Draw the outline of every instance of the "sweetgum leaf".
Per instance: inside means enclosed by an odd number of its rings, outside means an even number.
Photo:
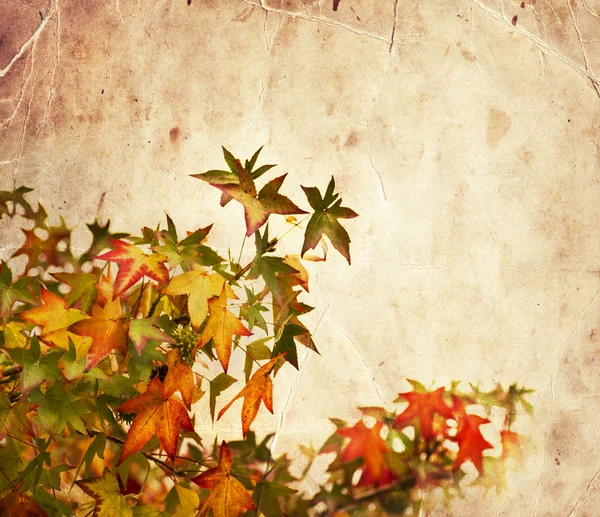
[[[105,470],[104,474],[99,477],[81,480],[76,483],[82,490],[96,501],[96,505],[91,517],[133,517],[133,512],[125,497],[121,493],[118,481],[110,471]]]
[[[302,257],[309,250],[315,248],[322,238],[323,234],[327,236],[333,245],[347,260],[349,264],[351,263],[350,252],[350,238],[347,232],[341,225],[338,220],[358,217],[358,214],[349,208],[341,206],[342,200],[338,199],[338,195],[333,193],[336,185],[333,176],[323,198],[316,187],[302,187],[310,204],[314,211],[308,223],[305,233],[305,237],[301,253]]]
[[[201,487],[211,490],[209,497],[205,502],[200,511],[205,512],[212,510],[214,517],[237,517],[248,510],[255,510],[255,505],[250,494],[238,480],[231,474],[232,460],[232,455],[230,450],[224,441],[220,448],[219,466],[207,470],[191,480]]]
[[[118,465],[139,450],[156,434],[159,439],[161,445],[169,457],[174,460],[176,454],[180,428],[189,431],[195,431],[186,409],[176,400],[171,398],[163,398],[163,385],[158,377],[154,377],[148,386],[147,391],[119,406],[116,410],[123,413],[136,413],[136,416],[127,434],[119,456]]]

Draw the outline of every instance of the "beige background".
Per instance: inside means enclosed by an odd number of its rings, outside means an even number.
[[[434,515],[597,516],[600,502],[599,331],[600,171],[600,2],[596,0],[528,0],[522,3],[497,0],[342,0],[336,13],[329,0],[193,0],[190,6],[183,0],[3,0],[0,4],[0,188],[29,184],[50,212],[62,214],[77,231],[79,247],[85,246],[84,222],[110,218],[115,229],[137,232],[142,225],[156,226],[168,211],[182,232],[217,220],[214,243],[240,251],[241,210],[233,204],[220,210],[217,191],[187,175],[222,166],[221,143],[243,158],[265,143],[263,162],[274,162],[290,173],[283,190],[306,208],[298,184],[324,186],[333,173],[346,203],[362,215],[348,224],[352,237],[353,267],[332,252],[326,264],[309,264],[313,283],[306,301],[318,307],[307,320],[323,355],[302,353],[300,374],[287,366],[276,379],[276,417],[262,414],[255,426],[260,434],[278,428],[277,451],[293,450],[296,442],[319,444],[331,430],[328,415],[358,419],[357,405],[390,404],[409,377],[440,385],[453,379],[522,384],[534,388],[535,419],[520,418],[519,429],[533,438],[526,472],[510,477],[510,493],[501,500],[470,489],[467,500]],[[2,255],[7,258],[20,244],[21,234],[2,223]],[[224,434],[240,435],[235,410],[214,428]],[[212,426],[202,415],[198,423],[200,433],[210,437]],[[300,238],[291,236],[282,248],[295,252]]]

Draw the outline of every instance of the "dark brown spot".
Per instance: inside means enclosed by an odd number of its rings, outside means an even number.
[[[513,17],[511,22],[513,26],[516,26],[517,24],[518,16],[516,15],[514,16]]]
[[[169,132],[169,136],[172,143],[174,144],[178,142],[180,137],[180,131],[179,127],[173,127]]]
[[[522,2],[520,5],[521,8],[525,8],[525,2]]]
[[[341,0],[333,0],[333,11],[337,11],[340,1]]]

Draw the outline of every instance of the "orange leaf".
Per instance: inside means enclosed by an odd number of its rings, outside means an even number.
[[[343,462],[348,462],[360,457],[364,459],[364,471],[359,484],[365,484],[365,479],[375,484],[379,484],[386,470],[385,459],[385,455],[390,451],[380,434],[383,426],[382,422],[376,422],[374,426],[370,428],[366,427],[361,419],[351,428],[338,429],[336,433],[351,440],[344,450],[342,457]]]
[[[279,359],[283,355],[279,355],[260,367],[254,374],[246,385],[218,414],[217,421],[222,416],[237,399],[244,397],[241,416],[243,435],[245,437],[260,408],[261,402],[264,402],[265,407],[273,414],[273,385],[270,376],[271,371]]]
[[[26,495],[14,490],[0,500],[0,515],[4,517],[48,517],[46,512],[32,499]]]
[[[77,309],[69,308],[67,303],[62,297],[55,294],[42,287],[41,292],[42,306],[20,313],[20,317],[26,321],[42,327],[40,338],[43,342],[53,346],[57,346],[65,349],[69,348],[68,338],[71,338],[74,342],[77,349],[81,345],[82,339],[68,331],[67,328],[74,323],[90,318],[86,314]]]
[[[524,466],[525,458],[523,447],[523,436],[517,433],[508,430],[504,430],[500,432],[502,448],[501,460],[514,462],[517,466],[522,467]]]
[[[451,438],[459,444],[459,451],[454,465],[458,467],[466,461],[470,459],[481,474],[483,473],[483,451],[494,447],[484,439],[479,429],[480,425],[490,423],[490,420],[473,414],[466,414],[462,402],[456,397],[454,397],[454,405],[459,416],[456,436]]]
[[[92,343],[87,353],[86,366],[86,370],[93,368],[108,355],[111,351],[117,349],[124,357],[127,354],[128,344],[129,319],[123,316],[120,303],[120,298],[116,299],[106,304],[104,308],[97,306],[92,306],[92,317],[75,323],[68,327],[69,331],[80,336],[87,336],[92,338]]]
[[[143,277],[146,276],[162,284],[167,284],[168,280],[168,271],[164,263],[168,258],[162,254],[154,253],[147,255],[137,246],[118,239],[109,239],[114,249],[104,254],[97,257],[97,259],[115,262],[120,265],[115,284],[115,295],[121,294]]]
[[[175,391],[179,391],[187,408],[191,410],[191,405],[195,386],[194,379],[194,375],[190,364],[182,359],[179,349],[173,349],[168,352],[167,357],[168,371],[164,380],[162,396],[165,399],[169,398]]]
[[[239,319],[227,310],[227,291],[224,284],[220,296],[209,299],[209,317],[205,328],[200,336],[197,347],[202,347],[212,339],[218,357],[225,372],[227,372],[232,349],[232,335],[248,336],[252,334],[248,329],[247,330]]]
[[[194,430],[192,423],[186,410],[177,400],[163,398],[163,385],[158,377],[154,377],[150,383],[146,392],[129,400],[115,410],[124,413],[136,413],[136,416],[127,434],[118,461],[118,465],[139,450],[156,434],[162,447],[170,458],[174,461],[176,454],[180,428],[190,431]]]
[[[270,214],[290,215],[308,213],[298,207],[288,198],[278,192],[286,176],[285,174],[272,180],[265,185],[258,194],[251,174],[242,166],[240,161],[236,159],[236,169],[239,182],[225,184],[212,182],[203,174],[191,175],[197,178],[206,181],[240,203],[244,206],[246,224],[248,237],[265,224]]]
[[[207,470],[191,480],[201,487],[211,490],[210,495],[199,512],[208,512],[208,508],[212,510],[214,517],[236,517],[247,511],[256,509],[250,494],[238,480],[231,475],[232,457],[231,451],[224,440],[220,448],[219,466]]]
[[[434,416],[437,414],[445,418],[454,418],[454,413],[451,407],[446,404],[443,399],[445,388],[442,387],[434,391],[425,393],[414,392],[402,393],[398,395],[404,399],[410,404],[401,414],[396,417],[395,424],[399,427],[403,427],[415,419],[419,420],[421,434],[427,440],[433,439],[439,432],[434,426]]]

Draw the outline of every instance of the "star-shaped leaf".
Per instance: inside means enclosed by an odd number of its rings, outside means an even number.
[[[117,297],[102,308],[96,305],[92,307],[92,317],[87,319],[76,322],[68,327],[69,331],[79,336],[87,336],[92,338],[92,343],[88,351],[86,361],[86,370],[93,368],[101,361],[113,350],[117,350],[122,356],[126,356],[128,347],[128,333],[130,324],[129,319],[123,316],[120,299]]]
[[[99,477],[81,480],[75,482],[82,490],[97,502],[91,517],[133,517],[133,511],[126,499],[121,493],[118,481],[110,471],[105,470],[104,474]]]
[[[244,336],[248,336],[252,333],[245,328],[241,321],[235,316],[227,310],[227,291],[224,284],[220,296],[214,297],[209,300],[209,308],[210,314],[206,325],[200,336],[197,347],[201,347],[205,345],[212,339],[213,344],[218,358],[225,372],[227,372],[232,349],[232,335]]]
[[[168,352],[167,357],[168,371],[164,380],[162,396],[166,399],[170,397],[175,391],[179,391],[182,397],[184,403],[188,409],[191,409],[191,405],[193,397],[195,384],[194,379],[194,375],[190,364],[182,358],[179,349],[173,349]]]
[[[192,271],[182,273],[174,277],[163,291],[166,295],[181,295],[188,294],[188,299],[187,304],[192,324],[197,328],[201,326],[208,314],[208,300],[211,298],[220,294],[224,287],[228,298],[237,299],[237,297],[223,277],[217,273],[211,273],[200,265],[194,264]]]
[[[481,474],[483,473],[483,451],[494,447],[484,439],[479,427],[484,424],[490,423],[490,420],[474,414],[466,414],[463,404],[457,397],[454,397],[454,405],[456,413],[458,416],[458,425],[456,435],[451,439],[458,443],[459,449],[455,464],[457,468],[466,461],[470,459]]]
[[[434,391],[422,393],[415,391],[399,394],[399,398],[408,402],[409,406],[400,414],[396,417],[395,422],[396,426],[403,427],[411,424],[414,420],[418,420],[420,427],[420,431],[423,437],[428,440],[432,439],[436,434],[440,434],[440,428],[435,426],[435,416],[438,415],[446,419],[454,418],[455,416],[452,408],[443,400],[445,390],[444,386]]]
[[[116,408],[120,413],[136,413],[136,416],[127,434],[118,460],[119,464],[139,450],[156,434],[162,447],[173,461],[176,455],[180,428],[189,431],[195,430],[184,406],[176,400],[171,398],[163,398],[163,385],[158,376],[152,379],[145,393],[133,398]]]
[[[77,308],[84,312],[88,312],[97,295],[96,284],[98,281],[97,275],[86,273],[68,273],[63,272],[59,273],[53,273],[52,276],[69,287],[70,291],[65,297],[66,302],[71,307]]]
[[[372,427],[367,428],[361,419],[353,427],[338,429],[337,433],[341,436],[350,440],[344,450],[342,456],[342,461],[349,462],[357,458],[362,458],[364,462],[363,472],[361,477],[360,484],[378,484],[383,477],[386,470],[385,455],[390,451],[381,435],[383,424],[377,421]]]
[[[334,194],[335,184],[333,176],[327,188],[324,198],[316,187],[302,187],[314,212],[309,221],[305,233],[305,237],[301,253],[302,257],[309,250],[315,248],[322,238],[323,234],[327,236],[333,245],[347,260],[349,264],[351,263],[349,244],[350,246],[350,238],[347,232],[341,225],[338,220],[358,217],[358,214],[349,208],[341,206],[342,198],[338,199],[338,194]]]
[[[168,280],[168,271],[164,263],[167,259],[167,257],[158,253],[146,254],[137,246],[118,239],[110,239],[110,242],[114,249],[104,254],[97,257],[97,259],[115,262],[120,265],[115,284],[115,295],[121,294],[143,277],[146,276],[162,284],[167,284]]]
[[[209,171],[203,174],[196,174],[191,176],[205,181],[222,191],[228,197],[236,200],[244,206],[247,231],[247,236],[251,236],[258,229],[265,224],[270,214],[277,214],[286,215],[307,213],[298,207],[288,198],[278,192],[286,176],[285,174],[272,180],[263,187],[258,194],[251,174],[244,168],[239,160],[235,160],[234,172],[218,171]]]
[[[139,355],[146,345],[148,340],[160,341],[162,343],[174,343],[174,340],[168,336],[165,332],[156,326],[159,318],[155,317],[153,318],[135,319],[130,321],[129,331],[129,335]]]
[[[250,494],[238,480],[234,478],[231,471],[232,463],[232,456],[231,451],[225,442],[222,442],[218,466],[207,470],[191,480],[201,487],[211,490],[210,495],[200,510],[201,514],[206,515],[210,509],[215,517],[237,517],[241,514],[247,511],[256,509],[254,503]]]
[[[20,278],[13,284],[13,278],[12,273],[6,262],[2,261],[0,264],[0,319],[5,320],[9,315],[13,307],[16,302],[31,303],[36,302],[33,293],[27,288],[35,282],[34,278],[25,277]]]
[[[281,356],[277,356],[259,368],[244,387],[218,414],[217,421],[223,415],[236,400],[243,397],[244,399],[241,416],[243,434],[244,438],[257,415],[262,401],[269,411],[273,414],[273,384],[270,375],[271,371]]]
[[[78,309],[70,308],[65,300],[60,296],[53,293],[42,287],[41,292],[42,306],[20,313],[21,319],[28,322],[42,327],[42,331],[40,335],[40,340],[51,345],[69,350],[69,339],[72,339],[76,349],[89,345],[89,340],[84,345],[82,337],[74,334],[68,330],[69,326],[79,321],[85,320],[90,317]]]

